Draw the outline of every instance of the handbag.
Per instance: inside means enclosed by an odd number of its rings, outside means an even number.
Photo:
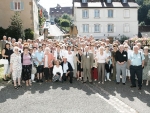
[[[0,59],[0,64],[8,64],[8,59]]]

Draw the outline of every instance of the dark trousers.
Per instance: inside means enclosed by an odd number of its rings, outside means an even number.
[[[131,64],[130,68],[131,80],[132,86],[136,86],[136,82],[135,75],[137,76],[138,80],[138,86],[141,87],[142,87],[142,73],[143,69],[141,64],[141,66],[132,66]]]
[[[63,72],[62,80],[65,81],[66,81],[69,75],[70,79],[70,83],[72,83],[73,73],[74,72],[70,72],[67,77],[65,72],[64,74]]]
[[[50,80],[48,79],[52,80],[52,72],[53,68],[44,68],[44,75],[46,80]]]

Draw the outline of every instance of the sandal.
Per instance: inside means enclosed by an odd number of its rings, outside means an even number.
[[[22,85],[18,85],[18,87],[22,88]]]
[[[18,90],[18,87],[16,86],[13,87]]]

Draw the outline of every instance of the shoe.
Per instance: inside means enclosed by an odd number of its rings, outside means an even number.
[[[22,88],[22,85],[18,85],[18,87]]]
[[[141,90],[141,87],[139,87],[138,90]]]
[[[13,87],[18,90],[18,87],[16,86]]]
[[[38,78],[36,82],[39,83],[39,82]]]
[[[125,85],[127,84],[123,83],[121,84]]]
[[[104,82],[101,83],[104,84]]]
[[[33,80],[32,82],[34,83],[37,82]]]
[[[82,82],[83,84],[87,82]]]
[[[10,81],[8,80],[3,78],[2,80],[5,81]]]
[[[119,84],[119,82],[116,82],[116,84]]]
[[[132,88],[137,87],[132,85],[130,87]]]
[[[97,79],[93,80],[96,81],[97,81]]]
[[[97,83],[100,84],[100,82]]]
[[[111,79],[108,79],[108,81],[111,81]]]

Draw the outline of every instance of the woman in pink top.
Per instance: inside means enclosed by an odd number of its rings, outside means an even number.
[[[52,77],[53,63],[54,57],[52,53],[50,53],[50,51],[49,47],[47,47],[45,48],[44,61],[44,71],[45,79],[46,83],[49,79],[49,81],[52,81]]]
[[[32,68],[31,55],[29,52],[29,51],[28,47],[24,47],[23,52],[21,55],[22,67],[22,80],[26,81],[26,86],[27,86],[31,85],[29,86],[33,85],[31,83],[31,72]]]

